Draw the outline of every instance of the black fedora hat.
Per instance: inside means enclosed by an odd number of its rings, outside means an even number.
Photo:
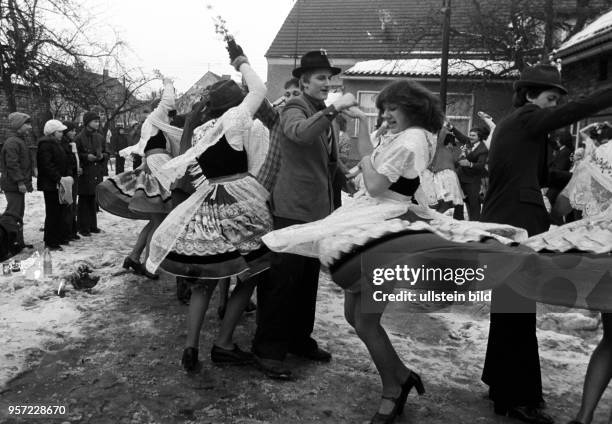
[[[567,89],[562,85],[561,76],[557,68],[553,65],[538,64],[538,65],[526,67],[521,73],[520,79],[514,82],[514,91],[522,87],[550,87],[560,89],[564,95],[568,93]]]
[[[207,108],[209,112],[224,112],[232,107],[238,106],[241,103],[245,96],[243,91],[236,82],[230,79],[218,81],[208,88],[209,98]]]
[[[319,69],[328,69],[332,71],[332,76],[341,73],[341,68],[331,66],[325,50],[321,49],[317,51],[312,51],[308,52],[301,57],[300,66],[292,71],[292,75],[298,79],[304,72]]]

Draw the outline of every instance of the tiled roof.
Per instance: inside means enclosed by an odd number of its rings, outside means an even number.
[[[350,58],[365,59],[386,58],[415,55],[423,57],[435,57],[441,50],[441,0],[297,0],[266,54],[268,58],[298,57],[307,51],[325,48],[332,59]],[[452,4],[451,25],[455,30],[468,31],[474,27],[475,18],[472,0],[456,0]],[[508,12],[511,2],[507,0],[479,0],[482,13],[501,15]],[[576,0],[555,0],[555,5],[558,16],[566,16],[576,8]],[[466,46],[466,40],[452,35],[450,42],[450,50],[455,52],[474,51],[476,46]],[[533,7],[535,2],[544,0],[532,0],[529,6]]]
[[[343,77],[360,76],[404,76],[427,77],[439,77],[441,73],[441,58],[433,59],[417,58],[415,59],[397,59],[385,60],[385,59],[362,61],[357,63],[343,73]],[[504,78],[513,78],[517,76],[517,70],[505,72],[504,71],[512,68],[512,62],[504,61],[471,60],[449,59],[448,74],[451,77],[477,77],[490,75],[499,78],[502,74]]]
[[[603,41],[612,39],[612,9],[602,15],[573,36],[560,46],[557,51],[557,55],[562,57],[581,49],[590,47],[593,45]]]

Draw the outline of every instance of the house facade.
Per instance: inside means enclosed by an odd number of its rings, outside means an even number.
[[[371,113],[374,95],[386,84],[395,79],[408,78],[421,82],[433,92],[440,92],[440,63],[442,52],[442,2],[438,0],[297,0],[267,52],[268,70],[267,81],[269,98],[275,99],[281,95],[284,83],[291,77],[291,71],[299,65],[299,58],[307,51],[325,49],[333,65],[342,69],[342,73],[333,79],[336,92],[352,92],[358,99],[360,106]],[[455,73],[449,64],[447,116],[463,131],[474,125],[482,125],[476,113],[482,110],[498,120],[511,110],[512,82],[519,74],[504,71],[502,57],[493,57],[490,49],[463,35],[473,32],[479,16],[509,16],[512,2],[505,0],[452,1],[449,61],[462,62],[467,66],[456,65]],[[555,19],[565,22],[576,19],[577,2],[571,0],[555,0]],[[534,13],[543,11],[543,0],[526,2]],[[593,0],[589,6],[600,7],[601,0]],[[433,61],[424,69],[418,61]]]
[[[555,57],[561,60],[563,80],[572,97],[589,94],[598,89],[612,87],[612,9],[602,15],[582,30],[563,43],[556,52]],[[582,127],[591,122],[606,121],[612,122],[612,107],[586,119],[578,124]]]

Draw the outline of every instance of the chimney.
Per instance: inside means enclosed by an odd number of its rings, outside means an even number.
[[[231,76],[227,74],[224,74],[221,76],[221,80],[227,80],[231,79]]]
[[[109,75],[108,69],[103,69],[103,80],[108,79]]]

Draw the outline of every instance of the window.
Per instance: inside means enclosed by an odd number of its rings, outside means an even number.
[[[376,123],[378,116],[378,110],[376,107],[376,97],[379,92],[375,91],[359,91],[357,97],[358,104],[360,109],[367,115],[368,119],[368,127],[370,132],[373,132],[375,129]],[[354,119],[355,123],[355,131],[354,136],[359,136],[359,121]]]
[[[447,106],[446,110],[447,118],[452,124],[455,127],[465,134],[467,134],[472,124],[473,106],[473,94],[448,93],[447,96]],[[363,110],[368,117],[368,122],[370,131],[374,131],[375,126],[378,115],[378,110],[376,107],[376,97],[379,92],[373,91],[358,91],[357,98],[360,109]],[[359,122],[355,119],[354,136],[358,136],[359,132]],[[433,93],[437,96],[439,93]]]

